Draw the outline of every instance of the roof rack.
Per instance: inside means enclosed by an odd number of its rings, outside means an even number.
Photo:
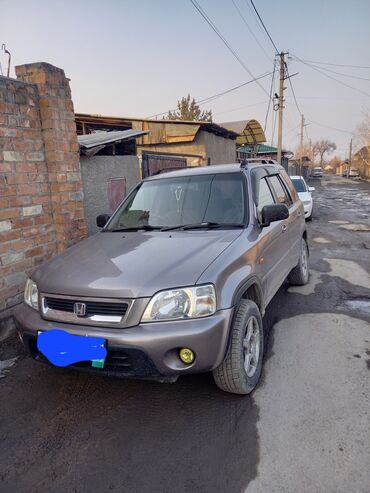
[[[240,164],[241,169],[242,168],[244,168],[249,164],[257,163],[266,164],[272,164],[277,165],[279,164],[276,160],[260,158],[246,158],[248,159],[243,159]]]

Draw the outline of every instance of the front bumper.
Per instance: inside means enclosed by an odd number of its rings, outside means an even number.
[[[303,204],[304,206],[304,210],[305,218],[310,217],[312,213],[313,205],[312,201],[311,203],[307,204]]]
[[[70,366],[75,369],[92,371],[97,373],[128,377],[163,379],[173,379],[184,373],[200,373],[212,370],[218,366],[223,360],[227,350],[229,330],[233,313],[233,308],[219,311],[209,317],[199,319],[164,322],[147,323],[128,328],[110,328],[87,326],[56,322],[43,319],[38,312],[23,303],[15,312],[15,319],[17,327],[26,349],[35,359],[48,361],[37,350],[36,340],[38,331],[46,331],[52,329],[61,329],[76,335],[103,337],[107,342],[108,354],[106,360],[105,369],[91,369],[91,362],[83,362]],[[183,347],[191,348],[196,355],[195,360],[191,365],[185,365],[178,357],[178,350]],[[118,360],[126,363],[119,366]]]

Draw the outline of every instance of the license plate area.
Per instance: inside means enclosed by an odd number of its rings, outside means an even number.
[[[94,368],[103,368],[107,354],[106,344],[106,340],[100,337],[75,335],[60,329],[53,329],[43,332],[38,331],[37,340],[37,350],[41,353],[55,366],[64,367],[78,363],[87,361],[91,363]]]

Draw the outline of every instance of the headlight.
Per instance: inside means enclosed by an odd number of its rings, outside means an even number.
[[[25,303],[31,307],[37,310],[38,310],[38,289],[36,283],[30,279],[27,279],[26,286],[25,284],[24,299]]]
[[[213,314],[216,310],[216,298],[213,285],[203,285],[192,287],[169,290],[160,292],[153,296],[144,313],[141,322],[173,320],[205,317]]]

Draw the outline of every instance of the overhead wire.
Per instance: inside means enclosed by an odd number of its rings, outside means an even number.
[[[238,13],[248,30],[255,40],[265,55],[267,59],[271,62],[271,58],[252,30],[248,23],[237,4],[236,4],[235,0],[231,0],[234,6]]]
[[[251,80],[247,81],[243,83],[226,90],[214,95],[195,101],[196,104],[204,104],[208,102],[210,102],[218,98],[231,92],[241,88],[258,80],[268,76],[269,75],[271,75],[271,72],[267,72]],[[169,111],[176,111],[177,108],[172,108],[174,109],[169,110],[149,116],[146,118],[149,119],[156,118],[156,117],[168,114]]]
[[[211,28],[217,35],[239,63],[250,76],[255,80],[256,78],[240,57],[238,54],[222,34],[219,30],[215,24],[209,17],[196,0],[190,0],[190,1],[194,7],[207,23]],[[258,85],[262,90],[268,97],[268,93],[262,85],[256,80]]]
[[[341,129],[327,125],[320,123],[316,121],[312,120],[308,118],[307,117],[307,121],[311,123],[315,124],[322,127],[337,131],[352,135],[355,133],[350,131]]]
[[[370,66],[351,65],[347,64],[337,64],[333,63],[316,61],[308,60],[304,60],[304,61],[309,63],[325,65],[334,66],[351,68],[364,69],[370,69]]]
[[[336,74],[341,76],[350,78],[358,80],[370,81],[370,78],[368,78],[360,77],[348,74],[343,74],[345,73],[335,71],[324,67],[316,67],[319,68],[325,71]],[[310,65],[314,66],[316,65],[312,64]]]
[[[297,100],[293,86],[291,79],[291,77],[289,74],[289,72],[287,64],[285,62],[286,73],[287,71],[288,80],[292,93],[295,104],[299,114],[302,115],[302,113],[298,104]]]
[[[276,54],[279,54],[279,50],[277,49],[276,45],[273,40],[262,19],[253,1],[254,0],[250,0],[250,2],[257,16],[263,27],[263,28],[272,44],[276,52]]]
[[[223,111],[219,112],[211,113],[214,115],[219,115],[236,111],[243,109],[260,105],[265,104],[269,101],[261,101],[259,102],[247,105],[240,106],[238,107]]]
[[[368,97],[370,97],[370,94],[367,93],[340,80],[324,72],[320,69],[309,63],[305,62],[301,59],[295,55],[292,55],[292,57],[300,62],[318,72],[324,76],[330,79],[335,81],[340,84],[344,86],[360,93],[367,96]]]
[[[264,127],[264,133],[265,133],[267,126],[267,122],[270,109],[271,103],[273,96],[273,91],[274,81],[276,66],[275,60],[274,60],[272,77],[271,80],[270,92],[269,97],[268,105],[266,114],[265,118]]]

